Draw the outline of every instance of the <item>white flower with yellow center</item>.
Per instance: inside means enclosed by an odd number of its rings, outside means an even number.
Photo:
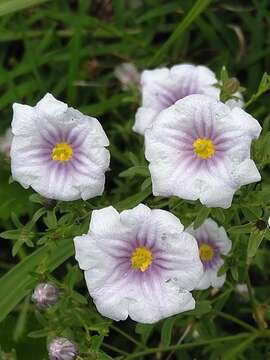
[[[76,258],[81,269],[85,271],[85,277],[89,292],[93,299],[99,312],[103,315],[116,320],[125,320],[129,315],[133,320],[143,323],[153,323],[163,318],[188,310],[194,309],[195,302],[190,291],[194,289],[200,280],[203,269],[199,256],[197,243],[191,235],[183,231],[183,226],[175,216],[166,211],[156,209],[152,210],[144,205],[140,204],[135,208],[118,213],[112,206],[99,210],[93,211],[88,234],[75,237],[74,241],[75,245]]]
[[[260,135],[261,127],[257,121],[238,106],[232,109],[226,105],[205,95],[190,95],[180,100],[169,108],[162,111],[156,119],[152,128],[147,130],[145,134],[146,151],[145,156],[150,163],[149,167],[153,185],[153,194],[157,196],[176,196],[189,200],[199,200],[208,207],[221,207],[226,208],[230,207],[234,193],[243,185],[258,181],[262,179],[254,163],[250,158],[250,148],[252,140]]]
[[[204,273],[196,289],[205,289],[211,286],[219,288],[224,284],[226,277],[226,273],[219,277],[217,274],[219,269],[223,265],[224,261],[220,256],[228,254],[231,249],[231,241],[228,237],[223,227],[218,227],[217,223],[209,218],[198,228],[195,230],[191,227],[185,230],[195,237],[197,241],[199,249],[200,258],[204,268]]]
[[[135,117],[135,123],[133,129],[136,133],[144,134],[146,129],[151,127],[156,116],[163,110],[169,107],[180,99],[192,94],[206,94],[217,99],[219,98],[219,89],[213,85],[217,83],[215,75],[211,70],[204,66],[196,66],[189,64],[184,64],[180,65],[176,65],[171,68],[162,68],[151,70],[147,70],[143,71],[141,76],[142,98],[142,105],[138,110]]]
[[[163,110],[169,107],[179,100],[189,95],[196,94],[205,94],[219,101],[220,89],[215,85],[219,82],[213,71],[212,71],[207,67],[201,65],[197,66],[190,64],[179,64],[181,65],[176,65],[171,68],[160,68],[152,70],[147,70],[143,71],[141,76],[142,98],[142,105],[138,110],[135,117],[134,131],[143,135],[145,133],[146,129],[151,127],[157,115]],[[226,103],[231,107],[243,106],[242,95],[236,91],[234,100],[228,100]]]
[[[85,200],[103,194],[105,179],[105,172],[108,168],[110,157],[109,151],[104,147],[110,145],[106,135],[97,119],[85,115],[74,109],[69,107],[64,103],[55,99],[51,94],[47,95],[33,107],[14,103],[13,108],[14,114],[12,123],[13,141],[11,147],[11,166],[13,178],[26,188],[31,187],[43,196],[48,198],[67,201],[75,200],[81,198]]]

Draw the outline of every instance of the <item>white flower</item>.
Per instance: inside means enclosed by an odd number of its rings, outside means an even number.
[[[115,68],[114,73],[117,78],[121,83],[124,90],[126,90],[130,87],[135,86],[139,86],[140,80],[140,74],[137,69],[135,65],[131,63],[122,63]]]
[[[162,111],[156,119],[152,128],[147,130],[145,134],[146,148],[146,158],[151,163],[149,167],[153,185],[153,194],[157,196],[170,196],[174,195],[189,200],[199,200],[208,207],[221,207],[226,208],[230,207],[234,193],[243,185],[261,180],[260,175],[254,163],[250,158],[250,151],[251,141],[259,136],[261,129],[260,125],[254,118],[238,107],[232,109],[226,105],[205,95],[190,95],[180,100],[169,108]]]
[[[26,188],[30,186],[36,191],[45,197],[64,201],[73,200],[81,198],[85,200],[103,194],[105,178],[104,172],[108,169],[110,154],[104,147],[110,144],[100,124],[97,119],[84,115],[78,111],[55,99],[51,94],[47,94],[35,107],[15,103],[13,107],[14,113],[12,124],[12,129],[14,136],[11,148],[11,166],[13,178]]]
[[[10,127],[6,130],[5,134],[0,137],[0,152],[4,154],[4,155],[9,157],[10,155],[10,150],[13,137],[12,132]]]
[[[88,234],[80,236],[74,238],[76,257],[81,269],[85,270],[85,277],[89,292],[101,314],[117,321],[124,320],[129,316],[134,320],[143,323],[153,323],[163,318],[188,310],[194,309],[195,301],[190,292],[198,283],[202,274],[202,265],[199,258],[198,247],[194,238],[183,230],[183,226],[175,216],[166,211],[156,209],[152,210],[141,203],[135,208],[118,213],[112,206],[93,211]]]
[[[226,278],[226,274],[219,276],[217,275],[218,271],[224,262],[220,255],[227,255],[231,248],[231,241],[228,237],[223,227],[218,227],[217,223],[209,218],[198,228],[195,230],[191,227],[186,230],[188,232],[196,238],[199,248],[200,258],[203,264],[204,269],[204,273],[196,289],[205,289],[211,286],[213,287],[220,288],[224,283]]]
[[[137,111],[135,118],[135,123],[132,129],[136,132],[143,135],[147,129],[151,127],[157,115],[163,110],[169,107],[179,100],[189,95],[196,94],[205,94],[219,101],[220,89],[214,85],[219,84],[214,72],[202,65],[197,66],[189,64],[182,64],[180,65],[176,65],[171,68],[161,68],[153,70],[147,70],[143,71],[141,76],[142,98],[142,105]],[[239,91],[233,94],[236,99],[230,99],[225,103],[230,107],[243,107],[243,97]]]
[[[189,64],[182,64],[180,65],[176,65],[171,68],[163,68],[152,70],[146,70],[142,72],[141,80],[142,92],[142,105],[138,110],[135,117],[135,122],[133,130],[140,134],[144,134],[146,129],[151,127],[156,116],[164,109],[168,108],[180,99],[192,94],[205,94],[215,98],[215,99],[219,99],[220,90],[213,85],[218,83],[214,73],[208,68],[204,66],[196,66]]]

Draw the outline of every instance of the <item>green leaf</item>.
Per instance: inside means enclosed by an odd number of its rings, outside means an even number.
[[[14,340],[17,341],[21,338],[25,329],[27,320],[27,315],[29,308],[30,297],[26,297],[23,304],[18,317],[14,331],[13,336]]]
[[[124,171],[119,174],[119,177],[126,178],[132,178],[138,175],[141,176],[145,177],[149,177],[149,171],[147,167],[145,166],[134,166]]]
[[[208,313],[212,310],[211,302],[206,300],[204,300],[196,303],[196,306],[194,310],[186,312],[185,314],[191,315],[193,316],[200,317]]]
[[[251,233],[248,244],[248,257],[254,257],[264,237],[265,233],[265,231],[255,231]]]
[[[215,218],[216,218],[219,223],[223,224],[225,222],[226,218],[223,210],[219,208],[212,208],[211,211],[211,215]]]
[[[57,226],[57,219],[55,213],[54,209],[53,211],[48,211],[46,217],[45,216],[43,220],[44,222],[48,228],[49,229],[55,229]]]
[[[0,16],[6,15],[14,12],[20,10],[36,5],[41,4],[49,0],[2,0],[0,6]]]
[[[263,94],[269,90],[270,90],[270,75],[269,75],[265,72],[258,87],[257,92],[253,95],[252,96],[246,104],[246,107],[253,103]]]
[[[145,324],[137,323],[136,325],[135,332],[140,335],[141,335],[141,337],[143,344],[146,344],[155,326],[154,324]]]
[[[40,338],[47,337],[48,333],[48,330],[46,329],[42,329],[34,331],[33,331],[28,334],[28,337],[33,338]]]
[[[224,353],[222,359],[225,360],[233,360],[238,359],[238,355],[242,354],[243,352],[258,336],[257,334],[252,334],[252,335],[243,341],[239,343],[236,344],[238,345],[229,348],[227,352]]]
[[[31,274],[48,254],[48,270],[52,271],[70,257],[74,252],[72,239],[67,239],[58,243],[52,250],[45,246],[37,250],[27,257],[14,267],[0,279],[0,321],[2,321],[17,304],[29,293],[29,289],[34,286],[36,280],[31,275]]]
[[[148,11],[141,16],[135,22],[139,24],[145,22],[157,17],[161,18],[161,17],[166,15],[167,14],[181,10],[178,2],[174,2],[176,3],[170,3],[162,5],[159,5],[159,6]]]
[[[206,219],[209,215],[211,211],[211,209],[204,206],[202,206],[196,217],[196,218],[193,224],[193,228],[196,229],[202,225],[202,224]]]
[[[229,231],[227,232],[238,234],[250,234],[253,228],[253,225],[250,223],[241,225],[233,226],[227,230]]]
[[[169,346],[171,344],[172,332],[174,324],[177,319],[177,317],[170,317],[164,321],[161,330],[161,345],[167,347],[165,346]]]
[[[149,187],[144,190],[122,201],[121,201],[114,205],[115,208],[119,211],[125,210],[126,209],[131,208],[137,205],[143,201],[152,193],[152,189]]]

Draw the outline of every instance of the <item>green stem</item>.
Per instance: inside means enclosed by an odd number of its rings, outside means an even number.
[[[125,356],[129,355],[128,354],[128,353],[124,351],[113,346],[106,343],[102,343],[102,345],[103,347],[115,352]]]
[[[138,341],[131,336],[125,332],[121,330],[117,327],[114,326],[114,325],[110,325],[111,329],[118,333],[127,339],[132,342],[139,347],[143,347],[143,345]]]
[[[255,298],[253,292],[251,283],[249,273],[247,268],[246,275],[246,281],[249,295],[250,301],[253,311],[255,318],[257,324],[259,329],[264,329],[264,327],[260,319],[259,312],[258,314],[258,309],[257,307]]]
[[[247,330],[252,332],[256,332],[257,330],[256,328],[241,320],[231,315],[218,311],[217,311],[214,313],[218,316],[233,322],[241,326]]]
[[[153,348],[147,349],[143,351],[127,356],[126,360],[127,360],[139,357],[150,354],[162,352],[166,352],[176,350],[183,349],[187,349],[195,347],[198,347],[215,343],[231,341],[234,341],[245,338],[250,336],[250,333],[241,333],[241,334],[230,336],[222,337],[206,340],[196,342],[192,343],[171,345],[172,346]]]

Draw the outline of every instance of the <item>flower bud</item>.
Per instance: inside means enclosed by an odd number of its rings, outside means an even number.
[[[43,309],[47,308],[55,304],[58,300],[59,295],[58,297],[59,292],[57,288],[55,288],[52,284],[46,283],[41,283],[36,286],[36,287],[32,295],[32,301],[36,304],[38,308]]]
[[[12,128],[8,128],[4,134],[0,136],[0,152],[6,156],[7,157],[11,156],[10,155],[10,150],[13,137],[13,135],[11,129]]]
[[[16,360],[16,355],[14,351],[10,353],[2,352],[0,350],[0,359],[3,360]]]
[[[266,229],[267,227],[267,223],[263,220],[262,219],[258,219],[255,224],[256,228],[261,231]]]
[[[233,77],[228,79],[227,79],[224,84],[224,89],[227,93],[232,94],[233,94],[239,90],[240,84],[237,78]]]
[[[49,359],[52,360],[74,360],[78,354],[78,351],[75,346],[72,342],[65,338],[55,338],[49,345],[48,349],[49,355]]]
[[[136,67],[131,63],[123,63],[115,68],[114,74],[121,83],[124,90],[128,89],[130,87],[134,86],[138,86],[140,82],[140,75]]]

